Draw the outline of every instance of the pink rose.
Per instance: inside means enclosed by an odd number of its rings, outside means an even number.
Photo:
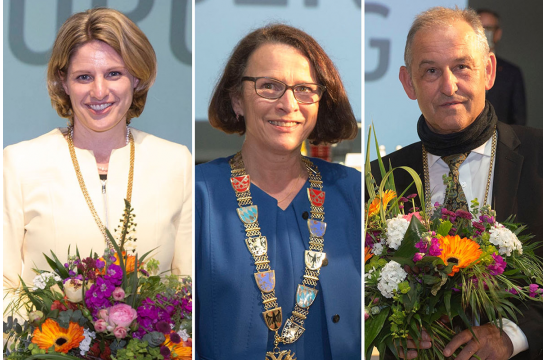
[[[105,332],[107,329],[107,325],[108,325],[105,320],[101,319],[100,319],[96,321],[94,325],[97,332]]]
[[[100,309],[98,312],[98,318],[101,319],[105,320],[107,323],[108,319],[108,309]]]
[[[114,336],[118,339],[122,339],[126,337],[127,335],[127,330],[125,327],[121,326],[117,326],[114,330]]]
[[[130,306],[126,304],[119,304],[109,308],[109,317],[108,322],[110,325],[115,327],[119,326],[123,327],[128,328],[131,324],[137,317],[137,311]]]
[[[125,296],[125,294],[124,290],[120,287],[116,287],[113,292],[112,295],[114,300],[116,301],[120,301],[124,300]]]

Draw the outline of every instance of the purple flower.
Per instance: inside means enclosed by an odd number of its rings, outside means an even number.
[[[166,346],[161,346],[160,350],[160,354],[165,357],[167,357],[169,358],[171,353],[169,348]]]
[[[435,202],[434,207],[437,208],[441,206],[442,205],[438,202]]]
[[[96,261],[96,267],[97,269],[101,269],[104,268],[105,264],[106,263],[102,260],[98,259]]]
[[[529,287],[529,296],[533,298],[534,298],[543,292],[543,291],[544,290],[540,289],[538,284],[530,284]]]
[[[418,243],[415,244],[415,247],[422,253],[426,253],[426,252],[428,248],[428,244],[421,239]]]
[[[418,195],[416,194],[411,194],[407,196],[407,199],[412,199],[416,197]]]
[[[170,324],[165,321],[159,321],[156,325],[156,330],[164,334],[169,334],[171,331]]]
[[[453,223],[455,222],[456,218],[456,216],[454,212],[450,211],[445,208],[443,208],[441,209],[442,219],[444,220],[448,220]]]
[[[441,255],[443,249],[440,248],[438,239],[434,237],[433,239],[432,237],[431,244],[429,250],[429,255],[432,256],[437,256]]]
[[[139,269],[140,273],[142,273],[144,276],[149,277],[149,273],[145,270],[143,269]]]
[[[416,252],[413,258],[413,262],[417,262],[422,260],[424,254],[422,253],[417,252],[417,254]]]
[[[372,247],[373,246],[375,242],[373,238],[369,232],[366,232],[365,241],[365,246],[370,247]]]
[[[177,344],[179,344],[181,341],[181,336],[174,332],[173,331],[170,335],[170,339],[172,343]]]
[[[66,264],[65,262],[64,267],[68,269],[69,268],[69,264],[67,262]]]
[[[494,258],[494,263],[488,266],[488,270],[489,270],[491,275],[494,276],[498,275],[503,274],[507,264],[506,263],[500,255],[492,254],[493,260]]]
[[[479,220],[483,223],[485,223],[486,222],[490,224],[494,224],[495,220],[493,216],[483,215],[482,214],[479,218]]]
[[[459,209],[458,211],[457,209],[455,213],[456,217],[462,217],[460,218],[471,220],[472,218],[472,214],[466,211]]]
[[[105,277],[104,275],[104,279],[110,282],[116,286],[120,285],[122,281],[123,273],[122,269],[119,265],[113,264],[112,264],[108,267]]]
[[[509,289],[509,292],[512,294],[517,295],[518,293],[518,289],[514,288]]]
[[[453,236],[456,235],[457,229],[458,228],[452,227],[449,232],[449,235]]]
[[[408,202],[408,198],[404,197],[400,197],[402,198],[399,198],[399,202]]]
[[[476,231],[476,232],[477,235],[481,235],[485,230],[485,228],[481,223],[477,222],[473,222],[472,224]]]

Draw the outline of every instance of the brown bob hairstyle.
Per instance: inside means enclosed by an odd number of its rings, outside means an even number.
[[[134,91],[132,102],[126,115],[126,121],[128,125],[131,119],[140,115],[144,108],[148,91],[155,81],[157,62],[154,50],[144,33],[127,17],[117,10],[105,8],[97,8],[74,14],[63,24],[58,33],[54,44],[51,57],[48,65],[47,78],[48,91],[51,99],[52,105],[61,117],[68,118],[72,125],[74,116],[70,98],[66,93],[62,85],[62,81],[67,72],[72,57],[81,46],[94,40],[102,41],[114,49],[122,58],[128,71],[140,81]]]
[[[251,32],[240,41],[232,52],[222,75],[215,88],[208,111],[209,121],[212,126],[228,133],[244,134],[246,130],[245,121],[238,121],[232,106],[231,98],[242,95],[242,81],[249,57],[257,48],[266,43],[279,43],[291,46],[302,52],[309,60],[317,76],[319,84],[325,85],[327,89],[320,101],[316,126],[309,136],[309,141],[315,144],[322,143],[336,143],[345,139],[353,139],[357,134],[357,123],[343,85],[336,67],[321,47],[311,36],[296,28],[282,24],[271,24]]]

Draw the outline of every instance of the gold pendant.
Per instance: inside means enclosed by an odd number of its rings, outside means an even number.
[[[271,351],[267,352],[265,360],[297,360],[294,352],[292,355],[291,350],[284,350],[279,352]]]

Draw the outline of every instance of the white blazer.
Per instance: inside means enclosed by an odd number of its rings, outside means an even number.
[[[33,268],[45,270],[50,269],[43,255],[53,251],[62,262],[66,261],[68,246],[74,256],[77,245],[81,256],[87,256],[93,251],[100,255],[105,251],[105,242],[81,191],[71,159],[67,142],[59,128],[35,139],[6,147],[3,152],[4,170],[3,178],[4,214],[3,241],[3,289],[17,287],[19,283],[18,274],[30,286],[34,277]],[[134,209],[136,226],[137,252],[141,255],[154,248],[153,257],[160,261],[160,271],[171,270],[174,274],[191,275],[192,265],[192,195],[192,158],[187,148],[131,128],[135,143],[134,178],[131,204]],[[111,154],[105,196],[98,174],[96,161],[92,151],[76,148],[76,154],[86,186],[95,208],[104,224],[107,219],[108,227],[113,233],[123,215],[128,180],[130,149],[130,145],[114,150]]]

